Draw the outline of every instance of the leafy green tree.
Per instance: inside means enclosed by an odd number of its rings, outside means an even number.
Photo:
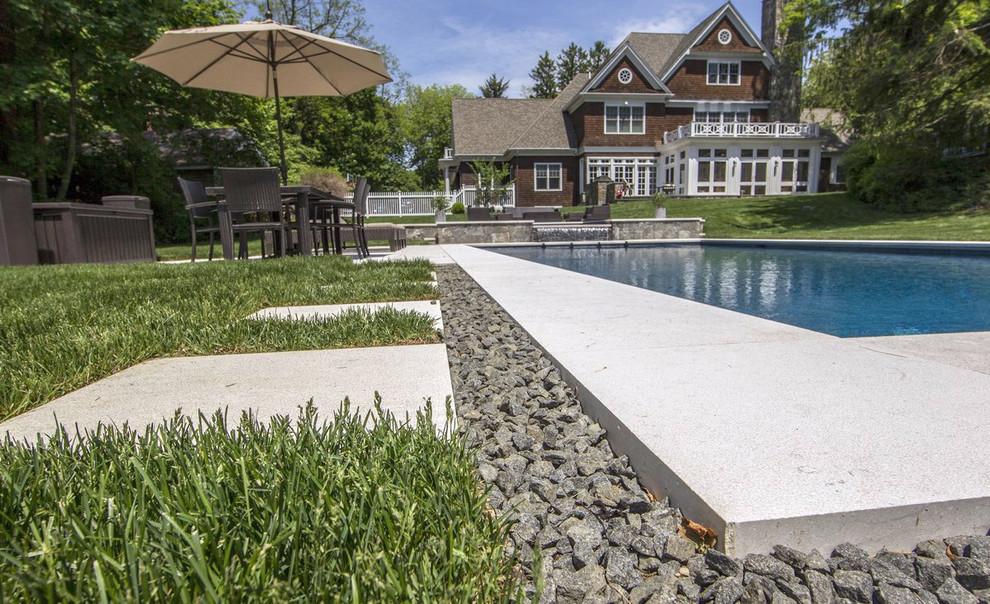
[[[956,169],[942,158],[944,151],[959,147],[978,147],[986,143],[990,119],[990,4],[984,0],[940,0],[894,3],[883,0],[792,0],[783,27],[804,24],[814,46],[819,48],[808,74],[804,95],[804,106],[824,106],[840,111],[859,138],[848,161],[850,190],[867,201],[894,205],[902,203],[922,209],[917,199],[954,180],[960,183]],[[844,34],[834,38],[834,30],[844,25]],[[943,195],[947,199],[960,196],[950,192]]]
[[[468,164],[477,177],[476,192],[476,201],[486,207],[497,205],[508,195],[509,188],[515,180],[510,178],[510,168],[508,163],[492,161],[479,161]]]
[[[401,128],[401,120],[397,107],[374,89],[368,89],[346,97],[300,97],[294,101],[287,131],[298,137],[303,148],[312,150],[314,154],[304,159],[306,164],[323,167],[333,167],[346,174],[366,176],[376,190],[389,189],[402,186],[408,182],[403,165],[404,145]]]
[[[505,94],[509,87],[509,81],[499,77],[494,73],[488,77],[483,85],[478,88],[484,98],[505,98]]]
[[[214,105],[215,96],[198,90],[183,89],[165,77],[128,60],[149,46],[164,29],[233,21],[238,16],[226,3],[214,0],[150,0],[138,4],[121,0],[94,2],[79,0],[8,0],[11,19],[16,24],[10,44],[13,59],[0,65],[0,79],[7,83],[0,91],[0,112],[4,117],[6,150],[4,170],[30,178],[39,197],[65,199],[69,196],[83,146],[97,143],[100,132],[117,131],[121,145],[146,146],[145,130],[152,129],[169,131],[194,125],[196,121],[227,121],[234,115],[250,122],[253,105],[227,100]],[[128,168],[106,166],[106,171]]]
[[[534,83],[530,90],[530,98],[554,98],[559,91],[557,85],[556,66],[548,51],[545,51],[529,74]]]
[[[572,42],[568,47],[562,50],[561,54],[558,55],[556,63],[556,74],[558,90],[563,90],[577,74],[582,72],[589,62],[588,54],[583,48]]]
[[[462,86],[457,84],[448,86],[433,85],[426,87],[411,85],[406,89],[406,98],[400,107],[402,130],[407,146],[409,164],[418,176],[420,183],[424,190],[437,189],[442,181],[438,163],[443,155],[444,148],[451,146],[452,119],[451,114],[452,98],[466,98],[474,96]]]

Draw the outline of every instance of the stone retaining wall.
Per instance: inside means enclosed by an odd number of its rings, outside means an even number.
[[[494,221],[452,222],[436,224],[404,224],[408,240],[433,240],[440,244],[515,243],[540,241],[533,222],[528,220],[512,221]],[[658,239],[699,238],[703,236],[704,220],[699,218],[677,218],[673,219],[615,219],[600,225],[611,225],[611,240],[649,240]],[[539,223],[544,228],[559,225],[562,229],[582,227],[581,223]],[[556,238],[557,242],[567,240]],[[578,236],[574,240],[583,240]]]

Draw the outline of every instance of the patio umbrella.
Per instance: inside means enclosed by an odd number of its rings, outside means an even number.
[[[308,32],[297,27],[273,22],[269,12],[265,21],[167,31],[157,42],[132,60],[150,67],[172,78],[183,86],[233,92],[259,97],[275,99],[282,180],[286,182],[287,172],[284,150],[280,97],[309,96],[344,96],[375,85],[392,81],[378,52]]]

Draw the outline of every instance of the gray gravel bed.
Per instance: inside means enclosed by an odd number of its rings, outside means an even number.
[[[542,602],[730,603],[807,604],[990,604],[990,536],[972,536],[920,543],[913,552],[881,552],[871,557],[850,543],[839,546],[827,556],[776,545],[770,554],[753,554],[737,560],[711,549],[701,554],[694,543],[677,534],[682,515],[666,501],[654,501],[639,483],[625,456],[615,456],[603,428],[584,414],[574,392],[528,336],[475,282],[456,266],[438,266],[437,271],[447,348],[458,419],[469,446],[476,450],[480,476],[490,489],[490,504],[498,514],[511,513],[510,546],[528,566],[539,549],[544,583]]]

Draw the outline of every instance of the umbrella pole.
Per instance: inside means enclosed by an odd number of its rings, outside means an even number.
[[[280,173],[283,186],[287,184],[287,166],[285,158],[284,142],[283,137],[281,108],[280,107],[280,99],[278,91],[278,80],[276,66],[272,66],[274,96],[276,107],[276,117],[278,133],[278,137],[280,160]]]

